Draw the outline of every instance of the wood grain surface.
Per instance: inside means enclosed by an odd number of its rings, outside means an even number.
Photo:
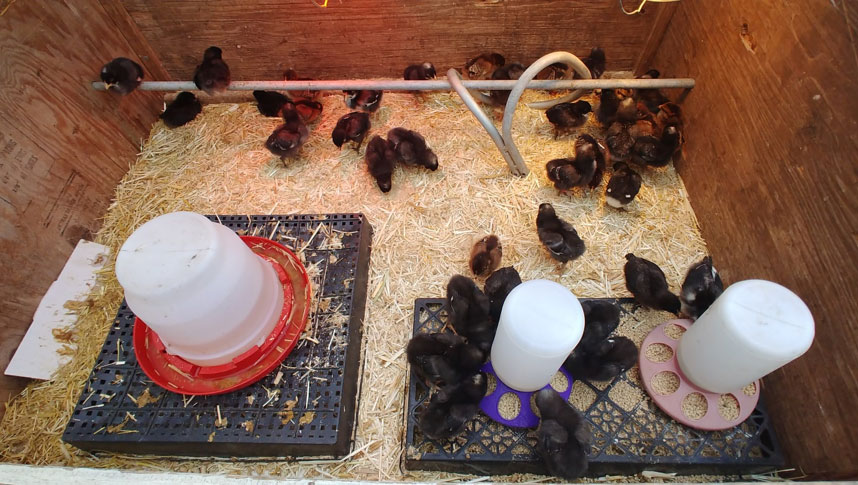
[[[779,438],[787,451],[789,464],[817,480],[858,477],[858,371],[858,186],[858,3],[843,0],[783,1],[737,2],[681,2],[654,60],[667,76],[695,77],[698,84],[684,104],[688,130],[687,157],[679,168],[706,240],[726,283],[758,277],[781,283],[794,291],[809,305],[816,322],[816,340],[808,353],[765,379],[765,394]]]
[[[625,16],[615,1],[606,2],[526,0],[473,0],[452,2],[444,0],[405,1],[397,0],[329,0],[327,8],[319,8],[310,0],[256,0],[245,2],[230,0],[122,0],[125,7],[145,37],[158,53],[164,66],[173,79],[190,79],[204,49],[211,45],[221,46],[235,80],[278,80],[285,69],[291,67],[303,75],[324,79],[348,78],[399,77],[408,64],[428,61],[433,62],[439,74],[453,67],[461,67],[467,59],[485,51],[498,51],[510,60],[528,63],[553,50],[568,50],[579,56],[587,55],[591,47],[599,45],[606,50],[609,71],[633,69],[652,33],[659,11],[670,7],[652,4],[643,15]]]
[[[137,92],[125,97],[92,91],[88,83],[97,78],[101,65],[116,56],[137,57],[126,39],[132,32],[123,34],[97,0],[15,2],[0,19],[0,120],[0,211],[3,215],[0,230],[0,271],[3,275],[0,285],[0,370],[4,369],[30,323],[38,302],[59,272],[78,239],[87,238],[97,229],[117,182],[134,160],[142,139],[155,119],[162,103],[159,94]],[[0,376],[0,403],[19,391],[26,381]],[[6,410],[0,405],[0,416]]]

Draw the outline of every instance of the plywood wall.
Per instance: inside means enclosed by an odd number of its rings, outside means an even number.
[[[858,343],[858,108],[858,4],[845,0],[779,1],[695,1],[682,1],[657,52],[655,63],[666,75],[695,77],[698,84],[683,106],[688,119],[687,160],[680,168],[705,238],[727,283],[755,277],[773,280],[791,288],[807,302],[815,318],[817,334],[814,345],[805,356],[765,379],[765,393],[779,436],[788,452],[790,464],[817,478],[854,478],[858,476]]]
[[[28,326],[39,300],[59,272],[77,240],[94,232],[112,196],[115,185],[133,161],[140,145],[161,107],[158,95],[138,92],[124,98],[91,91],[89,82],[96,79],[103,62],[117,56],[138,58],[126,39],[134,31],[119,29],[103,5],[97,0],[13,2],[0,18],[0,196],[0,253],[0,363],[0,372],[4,369]],[[23,380],[0,377],[0,403],[22,388]],[[157,70],[157,64],[147,59],[144,64]],[[0,405],[0,417],[5,408]]]
[[[592,46],[600,45],[608,52],[608,70],[632,70],[643,53],[649,39],[656,44],[661,34],[652,36],[653,28],[663,30],[666,25],[664,15],[658,23],[659,12],[673,10],[671,5],[654,5],[643,15],[631,17],[622,14],[616,1],[476,0],[457,1],[437,0],[408,1],[398,0],[329,0],[327,8],[316,7],[313,0],[123,0],[123,4],[147,40],[158,53],[167,70],[174,79],[189,79],[205,48],[211,45],[220,46],[236,80],[278,80],[285,69],[291,67],[306,75],[325,79],[401,76],[405,65],[431,60],[441,74],[451,67],[460,67],[470,56],[493,50],[504,54],[510,59],[528,63],[553,50],[569,50],[580,56],[586,55]]]

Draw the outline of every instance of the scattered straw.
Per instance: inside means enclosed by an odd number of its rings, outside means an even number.
[[[153,404],[157,402],[161,397],[161,395],[154,397],[150,394],[150,389],[147,387],[138,398],[131,398],[134,400],[138,407],[142,408],[149,404]]]
[[[300,425],[304,425],[312,423],[312,422],[315,418],[315,412],[309,411],[311,412],[305,412],[299,419],[298,424]]]
[[[382,107],[372,115],[372,134],[384,134],[397,125],[420,131],[441,160],[436,172],[410,167],[396,167],[392,192],[383,195],[367,172],[362,152],[334,147],[329,137],[337,118],[348,112],[340,96],[323,97],[324,111],[298,158],[283,163],[264,149],[263,142],[280,121],[261,117],[252,104],[208,104],[196,121],[172,131],[156,122],[137,159],[119,185],[96,240],[116,251],[133,230],[157,215],[182,209],[207,214],[332,213],[363,212],[374,229],[363,344],[365,353],[355,447],[365,451],[342,463],[269,462],[263,465],[228,461],[162,459],[116,455],[96,457],[76,449],[61,450],[59,439],[80,396],[122,297],[110,260],[100,273],[98,289],[90,296],[93,304],[78,309],[77,352],[48,385],[31,386],[11,402],[0,426],[0,460],[20,463],[136,469],[153,466],[163,470],[248,475],[256,470],[268,477],[331,477],[362,480],[440,480],[461,475],[427,472],[403,472],[398,461],[402,447],[403,393],[407,364],[388,365],[373,356],[395,355],[409,340],[411,314],[415,298],[442,296],[447,279],[455,273],[466,273],[470,247],[477,234],[497,233],[504,246],[504,264],[513,264],[524,279],[546,278],[557,281],[583,297],[627,297],[622,271],[625,253],[634,252],[661,265],[673,290],[678,290],[686,268],[706,253],[684,188],[673,168],[644,171],[642,192],[625,212],[604,204],[604,184],[597,190],[560,196],[547,179],[544,166],[549,159],[571,155],[573,136],[555,139],[543,112],[520,106],[513,124],[513,136],[532,173],[524,178],[512,176],[497,149],[455,94],[432,94],[420,105],[411,94],[386,93]],[[552,202],[560,216],[571,222],[587,244],[587,253],[560,272],[536,239],[535,218],[539,202]],[[341,235],[316,233],[328,248],[343,244]],[[279,406],[280,395],[261,396],[267,406]],[[515,481],[536,480],[531,474],[496,478]],[[593,134],[599,127],[591,120],[581,129]],[[570,398],[580,410],[589,396]],[[524,103],[545,96],[535,93],[525,93]],[[296,251],[295,241],[282,241]]]

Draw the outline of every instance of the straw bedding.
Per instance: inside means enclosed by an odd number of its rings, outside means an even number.
[[[407,369],[404,348],[409,336],[414,298],[443,296],[446,282],[453,273],[467,274],[468,251],[476,239],[493,232],[503,241],[503,266],[514,265],[524,279],[545,278],[560,282],[581,297],[627,297],[622,269],[626,252],[634,252],[662,266],[673,289],[677,290],[687,267],[706,252],[683,185],[673,168],[643,172],[643,189],[626,212],[604,205],[604,184],[596,191],[560,195],[548,182],[543,165],[550,159],[572,155],[573,136],[555,140],[543,113],[520,105],[513,127],[514,138],[532,172],[525,178],[512,176],[493,143],[454,94],[435,93],[420,102],[411,94],[386,93],[381,109],[372,116],[372,134],[382,134],[399,125],[421,132],[439,157],[440,167],[436,172],[397,166],[391,193],[382,194],[366,170],[363,155],[349,149],[337,150],[329,136],[337,119],[348,111],[339,95],[324,96],[324,110],[299,158],[283,163],[264,149],[263,143],[279,121],[260,116],[252,103],[206,105],[201,116],[187,126],[172,130],[156,122],[137,159],[119,185],[96,240],[115,251],[136,227],[158,215],[177,210],[224,214],[265,214],[363,212],[375,229],[364,334],[365,357],[355,451],[345,461],[244,463],[232,461],[175,460],[113,455],[96,457],[61,443],[60,437],[123,295],[110,266],[100,274],[100,287],[85,301],[68,304],[80,317],[73,334],[77,350],[70,365],[63,367],[52,381],[33,384],[9,404],[0,429],[0,458],[20,463],[226,473],[260,476],[327,477],[384,480],[452,478],[456,475],[402,471],[399,465],[402,446],[403,398]],[[535,229],[536,209],[541,202],[552,202],[560,216],[573,224],[588,246],[584,256],[561,269],[539,244]],[[601,129],[591,120],[581,130],[597,134]],[[530,92],[524,96],[525,103],[541,96]],[[513,476],[517,481],[539,477]]]

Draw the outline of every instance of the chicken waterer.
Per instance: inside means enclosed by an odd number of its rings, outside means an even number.
[[[251,237],[241,237],[229,229],[193,212],[174,212],[157,217],[141,226],[125,241],[117,256],[116,275],[125,292],[127,304],[137,317],[134,330],[135,354],[143,369],[152,380],[170,390],[190,394],[213,394],[243,387],[265,375],[288,354],[306,324],[310,289],[306,273],[294,254],[275,242]]]

